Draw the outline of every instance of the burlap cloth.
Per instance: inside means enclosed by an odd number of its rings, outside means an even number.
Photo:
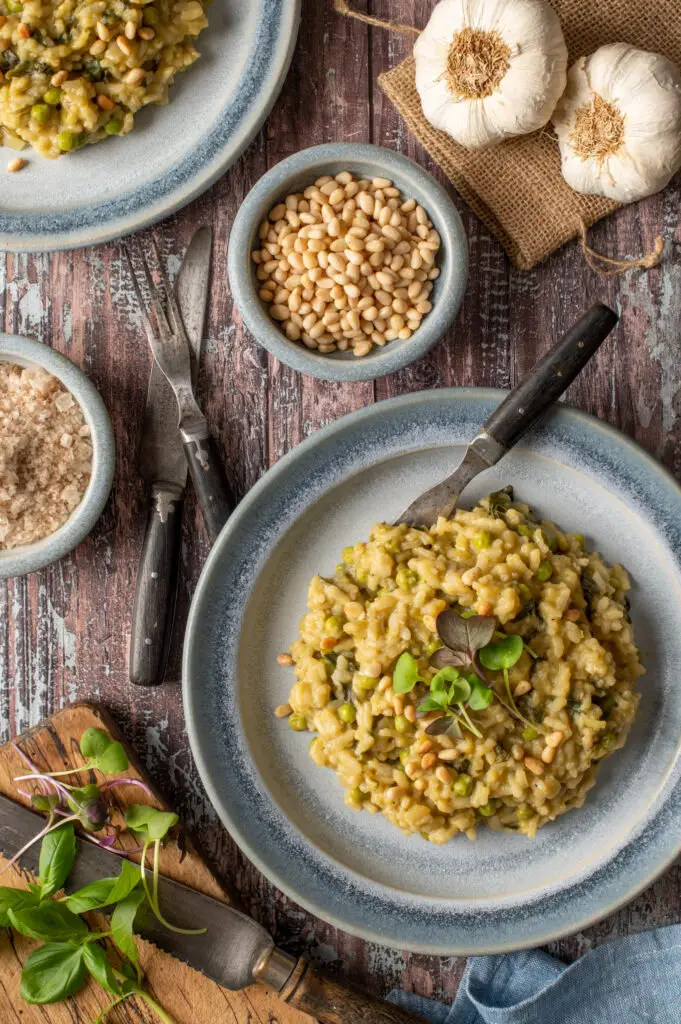
[[[469,152],[426,121],[415,85],[414,60],[410,57],[397,67],[378,78],[382,88],[435,161],[440,165],[465,200],[502,244],[515,265],[526,270],[533,267],[561,245],[580,234],[582,219],[588,226],[618,208],[618,204],[605,198],[580,196],[569,188],[561,176],[559,151],[549,124],[544,131],[513,139],[485,151]],[[550,0],[560,17],[569,51],[570,63],[606,43],[625,41],[643,49],[662,53],[681,67],[681,0]]]

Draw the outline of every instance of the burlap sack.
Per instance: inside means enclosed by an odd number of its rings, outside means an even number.
[[[569,188],[561,176],[559,150],[548,125],[545,131],[514,139],[482,152],[469,152],[426,121],[415,85],[414,62],[411,56],[396,68],[379,77],[380,85],[423,145],[449,177],[461,195],[503,245],[515,265],[528,270],[581,231],[581,220],[588,226],[616,209],[618,204],[605,198],[580,196]],[[550,0],[560,17],[569,50],[571,62],[607,43],[625,41],[644,49],[662,53],[681,66],[681,0]]]

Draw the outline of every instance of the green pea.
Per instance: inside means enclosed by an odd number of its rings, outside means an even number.
[[[355,677],[355,682],[360,689],[369,691],[374,689],[378,685],[379,679],[360,674]]]
[[[452,787],[455,794],[463,797],[468,796],[472,788],[473,780],[468,774],[460,774],[454,782]]]
[[[586,542],[585,538],[583,534],[574,534],[574,538],[577,543],[582,550],[585,550]]]
[[[472,546],[478,550],[487,549],[491,544],[491,534],[486,530],[482,530],[475,534],[472,539]]]
[[[417,584],[419,580],[418,573],[403,566],[396,574],[396,581],[399,588],[405,590],[409,590]]]
[[[610,713],[615,707],[617,702],[615,697],[611,694],[602,699],[599,703],[603,714],[607,717]]]
[[[404,715],[400,715],[396,717],[394,722],[396,730],[400,733],[406,732],[410,727],[410,723]]]
[[[553,569],[552,565],[549,561],[545,560],[540,565],[536,573],[536,577],[539,581],[544,582],[548,581],[551,577],[553,573]]]
[[[344,563],[348,564],[352,564],[354,561],[354,549],[351,545],[343,549],[342,554],[342,558]]]
[[[338,712],[340,719],[347,724],[352,724],[356,719],[356,710],[353,704],[347,703],[340,706]]]
[[[526,601],[530,599],[532,595],[531,589],[524,583],[520,583],[518,587],[518,591],[521,597]]]
[[[366,798],[366,794],[358,787],[354,787],[348,791],[348,795],[351,801],[357,803],[363,802]]]
[[[341,562],[336,565],[335,570],[335,574],[343,574],[345,571],[345,564]],[[111,134],[115,134],[117,132],[108,132]],[[104,130],[106,131],[109,125],[107,125]]]
[[[307,727],[306,719],[304,715],[298,713],[294,713],[289,716],[288,721],[289,727],[294,731],[304,731]]]
[[[311,750],[313,746],[316,742],[318,738],[317,736],[313,736],[310,741],[308,747],[309,750]]]
[[[600,740],[600,745],[602,749],[606,750],[611,749],[614,745],[616,741],[616,735],[612,732],[608,731],[603,733]]]
[[[399,755],[399,761],[403,764],[410,758],[411,754],[411,747],[406,747],[401,749]]]
[[[433,655],[436,651],[440,649],[444,646],[442,642],[438,637],[435,637],[429,641],[426,646],[426,652],[428,656]]]
[[[149,5],[144,8],[143,15],[143,23],[147,26],[154,27],[158,22],[158,13],[155,7]]]
[[[50,87],[43,95],[43,101],[50,106],[56,106],[61,102],[62,92],[60,88],[54,87]]]
[[[355,572],[355,578],[358,583],[363,584],[368,581],[368,571],[364,570],[357,569]]]
[[[484,817],[490,817],[496,812],[497,808],[497,801],[491,799],[488,803],[477,808],[478,813]]]
[[[519,820],[527,820],[534,816],[535,812],[529,805],[524,805],[516,808],[516,815]]]
[[[7,9],[10,14],[17,14],[23,12],[23,4],[17,0],[6,0],[6,5]]]
[[[59,134],[57,139],[59,148],[62,152],[70,152],[77,148],[78,144],[77,140],[78,136],[71,132],[67,131],[61,131]]]
[[[38,124],[45,124],[50,119],[51,113],[51,108],[46,104],[42,103],[40,104],[36,104],[31,107],[31,118]]]
[[[533,527],[528,524],[521,523],[517,527],[517,532],[521,535],[527,538],[532,538],[534,535],[536,527]]]
[[[324,623],[324,630],[326,634],[339,634],[342,630],[342,621],[336,616],[328,616]]]
[[[528,726],[523,730],[522,735],[523,739],[527,742],[531,742],[537,738],[539,734],[537,729],[532,726]]]

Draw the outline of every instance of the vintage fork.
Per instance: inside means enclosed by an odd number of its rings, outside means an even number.
[[[145,303],[137,274],[129,250],[124,247],[137,299],[144,317],[147,336],[155,361],[173,389],[178,407],[178,428],[182,438],[190,476],[195,487],[211,542],[215,541],[234,507],[234,500],[222,470],[206,419],[195,398],[191,380],[191,360],[190,349],[181,314],[155,244],[152,240],[155,258],[160,269],[162,288],[156,287],[143,252],[139,255],[150,299],[149,305],[153,319]]]

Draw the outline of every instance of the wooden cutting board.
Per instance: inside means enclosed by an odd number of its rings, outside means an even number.
[[[147,943],[138,939],[148,988],[160,1004],[180,1024],[311,1024],[311,1019],[281,1002],[274,993],[255,985],[238,992],[228,991]],[[29,801],[18,794],[12,778],[28,771],[16,747],[20,748],[42,769],[54,771],[83,764],[78,742],[83,732],[91,726],[103,728],[125,745],[130,762],[129,777],[143,780],[156,794],[154,805],[164,809],[170,809],[153,785],[105,710],[95,705],[80,703],[68,707],[15,741],[0,748],[0,792],[27,805]],[[27,1005],[19,996],[21,966],[38,943],[0,929],[0,1022],[6,1024],[91,1024],[110,1000],[110,996],[95,984],[90,984],[76,997],[64,1003],[43,1007]],[[161,870],[164,875],[229,903],[226,892],[197,852],[189,848],[182,862],[173,843],[168,849],[162,851]],[[107,1016],[107,1024],[154,1024],[159,1020],[138,1000],[130,1000]],[[133,786],[121,786],[111,792],[119,811],[128,804],[150,802],[142,790]],[[0,878],[0,885],[24,887],[27,880],[26,874],[12,868]]]

